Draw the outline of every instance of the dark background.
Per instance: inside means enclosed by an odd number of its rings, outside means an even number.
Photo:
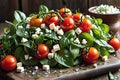
[[[6,20],[10,21],[14,18],[13,17],[14,10],[17,10],[15,9],[23,11],[24,13],[28,15],[29,14],[33,12],[34,12],[34,13],[38,11],[39,6],[42,4],[46,5],[49,9],[59,9],[65,6],[69,8],[73,11],[76,11],[74,10],[79,9],[82,13],[87,14],[87,9],[92,6],[103,4],[107,4],[115,6],[119,8],[120,8],[120,0],[0,0],[0,22],[4,22]]]

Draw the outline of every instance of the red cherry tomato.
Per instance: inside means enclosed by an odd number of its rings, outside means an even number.
[[[85,20],[84,18],[82,22],[79,26],[79,27],[82,31],[83,32],[89,32],[91,30],[92,26],[92,24],[90,20],[85,18]]]
[[[80,24],[81,18],[84,19],[83,14],[79,13],[77,13],[73,15],[73,20],[74,20],[76,25]]]
[[[68,17],[66,17],[65,19],[64,17],[64,21],[60,24],[60,26],[64,31],[68,31],[74,29],[74,22],[72,18]]]
[[[120,42],[118,38],[113,37],[109,42],[109,43],[114,49],[116,52],[120,47]]]
[[[43,19],[42,18],[38,18],[35,16],[36,17],[32,17],[30,20],[30,24],[31,26],[40,27],[43,21]]]
[[[17,64],[17,61],[15,57],[11,55],[7,55],[1,62],[1,68],[6,71],[11,71],[15,69]]]
[[[36,55],[35,53],[35,58],[42,60],[46,58],[48,56],[49,50],[48,46],[44,44],[40,44],[39,46],[38,44],[38,51]]]
[[[72,13],[70,9],[66,8],[61,8],[59,11],[59,15],[60,13],[61,17],[65,18],[66,17],[72,17]]]
[[[48,26],[52,23],[55,23],[53,24],[58,25],[59,19],[57,15],[52,13],[53,14],[47,14],[44,21],[47,26]]]
[[[98,60],[99,56],[99,53],[97,49],[93,47],[89,47],[91,48],[89,50],[87,54],[86,51],[83,51],[82,56],[83,60],[87,63],[90,64],[94,63]]]

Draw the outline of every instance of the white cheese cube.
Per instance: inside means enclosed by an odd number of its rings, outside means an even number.
[[[28,22],[29,24],[32,17],[27,17],[26,20],[27,24]]]
[[[29,60],[33,59],[32,58],[32,56],[29,56]]]
[[[79,35],[82,31],[81,30],[80,28],[76,28],[75,32]]]
[[[22,37],[21,42],[24,42],[22,43],[29,41],[25,38],[23,38]]]
[[[60,26],[56,26],[55,28],[54,26],[54,31],[57,32],[60,28]]]
[[[27,24],[26,27],[26,29],[29,29],[30,28],[30,24]]]
[[[85,39],[83,39],[82,42],[82,44],[87,44],[87,40]]]
[[[106,55],[102,57],[102,61],[104,61],[104,62],[108,60],[108,55],[107,57]]]
[[[53,46],[53,48],[55,52],[60,50],[60,48],[59,44],[57,44]]]
[[[22,29],[24,27],[22,26],[18,26],[18,29]]]
[[[17,67],[17,70],[16,71],[20,73],[20,72],[24,72],[24,67]]]
[[[45,23],[41,24],[41,28],[45,28],[47,26],[44,24]]]
[[[57,34],[62,36],[63,34],[64,36],[64,31],[61,29],[57,31]]]
[[[39,34],[41,30],[40,28],[36,28],[36,30],[35,34]]]
[[[94,68],[97,68],[97,64],[95,62],[93,65]]]
[[[29,55],[24,55],[25,60],[28,60],[29,59]]]
[[[57,37],[60,39],[63,37],[59,36]]]
[[[76,43],[80,44],[80,42],[78,38],[77,38],[73,41]]]
[[[51,33],[51,30],[47,29],[46,30],[45,29],[46,33]]]
[[[37,71],[39,67],[37,66],[35,66],[35,68]]]
[[[49,53],[48,55],[48,59],[50,59],[54,58],[54,53]]]
[[[53,23],[52,22],[49,26],[49,27],[52,31],[55,27],[55,24]]]
[[[42,69],[46,71],[50,70],[50,66],[48,65],[43,65]]]
[[[22,62],[18,62],[17,65],[17,67],[22,67]]]
[[[36,34],[32,34],[32,38],[34,39],[38,38],[38,35]]]

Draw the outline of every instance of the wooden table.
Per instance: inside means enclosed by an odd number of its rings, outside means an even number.
[[[13,75],[12,71],[11,73],[5,73],[1,71],[0,72],[0,80],[2,79],[3,80],[3,79],[6,80],[11,80],[13,78],[13,79],[14,80],[18,80],[17,77],[16,75],[14,79],[13,76],[12,76],[8,74],[12,74]],[[107,74],[100,75],[87,79],[84,80],[109,80],[108,75],[109,72],[105,73]],[[119,66],[115,67],[118,69],[117,70],[114,68],[115,71],[113,72],[112,73],[116,79],[116,80],[120,80],[120,70],[118,68],[120,68],[120,65],[118,63],[117,65],[119,65]],[[8,25],[4,23],[0,23],[0,32],[3,32],[3,28]],[[118,58],[119,56],[118,61],[120,59],[120,55],[118,54],[119,55]],[[91,72],[91,75],[93,75],[95,74]],[[40,78],[39,80],[41,80]],[[113,62],[113,64],[114,64],[114,63]],[[19,75],[18,76],[19,78]],[[7,77],[6,78],[6,76],[7,76]],[[22,79],[21,78],[21,80],[22,80]],[[82,80],[83,80],[83,79],[82,78]]]

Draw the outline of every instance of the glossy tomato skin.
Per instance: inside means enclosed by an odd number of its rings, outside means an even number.
[[[83,32],[89,32],[91,30],[92,26],[92,24],[90,20],[86,18],[84,18],[82,22],[79,26],[79,27],[82,31]]]
[[[73,15],[73,19],[76,25],[79,25],[82,18],[83,20],[84,18],[84,17],[82,13],[77,13]]]
[[[15,69],[17,64],[17,61],[15,57],[11,55],[7,55],[1,62],[1,68],[6,71],[11,71]]]
[[[62,8],[59,10],[59,15],[60,13],[61,17],[65,18],[66,17],[72,17],[72,11],[68,8]]]
[[[86,51],[83,51],[82,55],[83,61],[84,61],[89,64],[92,64],[96,62],[97,61],[99,57],[99,53],[97,49],[93,47],[89,47],[91,48],[89,50],[87,54]]]
[[[42,18],[38,18],[35,16],[31,18],[30,21],[30,26],[40,27],[43,22],[43,19]]]
[[[45,23],[48,27],[51,23],[55,23],[53,24],[58,25],[59,21],[59,19],[57,15],[55,14],[47,14],[44,20]]]
[[[65,17],[63,21],[60,25],[60,26],[64,31],[68,31],[74,29],[74,22],[72,18],[68,17],[66,17],[66,19]]]
[[[116,52],[120,47],[120,42],[118,38],[113,37],[109,42],[109,43],[114,49]]]
[[[40,44],[39,46],[38,44],[38,50],[36,54],[35,53],[35,58],[42,60],[46,58],[48,56],[49,50],[48,46],[44,44]]]

